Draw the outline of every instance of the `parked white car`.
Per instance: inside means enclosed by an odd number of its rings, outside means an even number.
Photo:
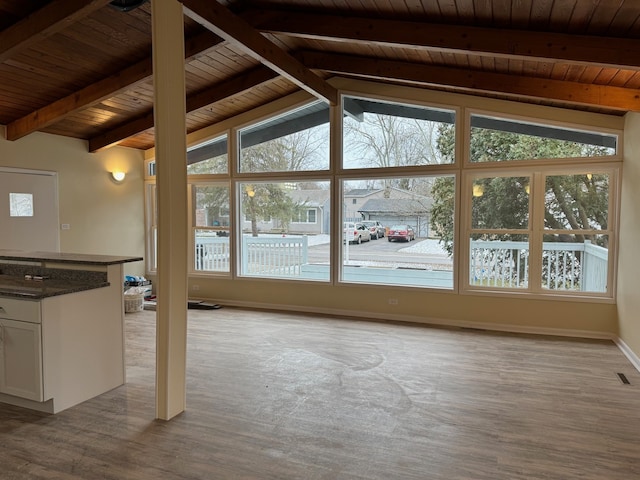
[[[361,243],[370,241],[371,237],[369,229],[363,223],[359,222],[345,222],[343,232],[344,236],[343,238],[343,242],[347,241],[350,243],[360,244]]]
[[[385,237],[385,228],[379,221],[369,220],[364,220],[362,223],[369,229],[370,233],[371,239],[376,239]]]

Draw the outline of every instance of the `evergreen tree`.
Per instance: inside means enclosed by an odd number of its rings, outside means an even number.
[[[556,241],[582,241],[587,239],[606,247],[606,238],[581,235],[580,229],[606,229],[608,221],[608,175],[575,175],[547,175],[545,190],[545,227],[552,229],[571,229],[577,232],[573,235],[556,237]],[[567,158],[595,156],[606,153],[605,149],[574,142],[472,127],[470,149],[471,161],[475,163],[544,158]],[[472,207],[473,228],[496,229],[526,229],[529,221],[529,177],[497,177],[480,178],[474,186],[483,192],[481,196],[474,197]],[[453,247],[454,226],[451,218],[453,210],[455,191],[452,179],[444,177],[436,180],[433,190],[432,228],[439,236],[446,250],[451,254]],[[440,124],[437,146],[443,158],[452,160],[455,148],[454,126]]]
[[[316,168],[322,168],[322,164],[325,160],[325,147],[328,143],[324,128],[302,131],[273,139],[241,150],[241,171],[246,172],[282,172],[310,170]],[[287,232],[293,218],[297,218],[305,207],[304,203],[300,204],[293,201],[287,193],[288,185],[280,183],[257,183],[246,186],[244,193],[243,212],[251,222],[251,231],[253,236],[258,236],[258,221],[275,219],[282,232]]]

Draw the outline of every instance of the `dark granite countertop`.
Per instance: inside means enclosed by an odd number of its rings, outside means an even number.
[[[81,254],[71,253],[49,252],[29,252],[25,251],[0,249],[0,260],[28,261],[33,262],[49,262],[88,265],[110,265],[140,261],[144,259],[141,257],[116,256],[108,255]]]
[[[37,300],[53,296],[61,295],[110,286],[109,282],[91,283],[82,283],[74,282],[58,279],[34,280],[26,280],[22,277],[13,276],[0,274],[0,297],[8,297]]]

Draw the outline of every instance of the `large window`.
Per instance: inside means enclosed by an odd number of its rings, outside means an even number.
[[[481,115],[471,115],[470,120],[471,125],[470,136],[470,161],[474,163],[489,162],[501,162],[515,160],[598,157],[615,155],[617,151],[617,136],[606,133],[587,131]]]
[[[187,175],[218,174],[225,174],[229,172],[228,151],[228,144],[227,135],[223,135],[216,138],[194,146],[187,149]],[[147,168],[148,175],[152,177],[156,175],[156,166],[155,161],[150,161]]]
[[[463,106],[447,107],[351,95],[343,97],[339,112],[330,115],[330,106],[317,100],[241,126],[187,150],[187,167],[192,209],[190,217],[192,272],[236,277],[436,289],[458,292],[611,299],[614,293],[612,259],[615,255],[620,143],[618,132],[537,119],[507,117],[495,112],[474,112]],[[155,202],[148,212],[150,269],[155,269]],[[330,141],[331,132],[341,132],[343,138]],[[148,196],[155,198],[155,187],[150,184]],[[343,122],[330,128],[330,118]]]
[[[196,174],[221,174],[228,173],[228,149],[227,136],[225,135],[199,145],[193,148],[188,149],[187,154],[187,174],[191,175]]]
[[[604,293],[608,291],[609,275],[609,248],[611,235],[609,224],[609,213],[611,206],[611,198],[610,189],[614,176],[612,172],[601,172],[583,171],[579,173],[561,174],[549,174],[544,177],[544,232],[543,236],[541,284],[544,289],[560,291]]]
[[[391,177],[348,180],[342,182],[342,206],[343,216],[341,280],[350,283],[397,285],[452,289],[454,285],[453,258],[454,239],[455,175],[432,176]],[[355,197],[362,201],[355,205],[350,200]],[[446,201],[434,200],[447,196]]]
[[[315,102],[282,115],[242,129],[239,133],[240,154],[239,165],[239,171],[244,173],[271,172],[293,172],[315,170],[329,170],[329,106],[321,102]]]
[[[243,219],[239,240],[239,275],[246,276],[303,280],[329,280],[330,237],[330,183],[326,181],[311,181],[297,182],[293,180],[280,182],[258,181],[245,181],[237,183],[240,211]]]
[[[368,170],[375,169],[379,176],[373,177],[361,175],[342,180],[341,189],[342,247],[339,279],[345,283],[377,284],[450,289],[455,288],[454,271],[455,206],[457,175],[452,167],[456,161],[456,112],[452,109],[436,108],[397,102],[350,96],[343,99],[342,169],[348,173],[357,169]]]
[[[470,285],[481,287],[519,288],[528,288],[530,224],[530,202],[531,176],[494,175],[487,177],[477,175],[473,179],[471,190],[470,231],[468,236],[470,245],[469,278]]]
[[[153,272],[157,271],[157,254],[158,226],[157,201],[157,193],[155,183],[150,183],[146,185],[145,192],[146,213],[145,217],[147,226],[146,242],[147,260],[147,270]],[[155,166],[155,162],[151,162],[148,167],[151,169]]]
[[[230,231],[229,188],[228,184],[220,183],[212,184],[195,184],[191,185],[193,209],[194,267],[195,271],[230,272],[230,256],[229,239]]]
[[[600,159],[617,161],[618,139],[616,134],[482,115],[470,115],[469,159],[477,168],[467,174],[467,237],[469,242],[468,285],[471,289],[525,290],[534,293],[585,295],[611,295],[611,269],[609,263],[609,252],[614,231],[610,222],[615,196],[611,194],[617,178],[618,169],[613,162],[609,165],[594,163]],[[499,162],[515,161],[505,174],[496,171]]]
[[[343,103],[343,165],[345,169],[403,167],[449,163],[453,163],[455,157],[439,148],[440,136],[447,136],[453,143],[455,131],[455,111],[421,107],[354,97],[345,97]]]

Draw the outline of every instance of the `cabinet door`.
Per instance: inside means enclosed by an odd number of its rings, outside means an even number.
[[[32,323],[5,319],[0,319],[0,392],[36,401],[43,401],[41,333],[41,325]]]

